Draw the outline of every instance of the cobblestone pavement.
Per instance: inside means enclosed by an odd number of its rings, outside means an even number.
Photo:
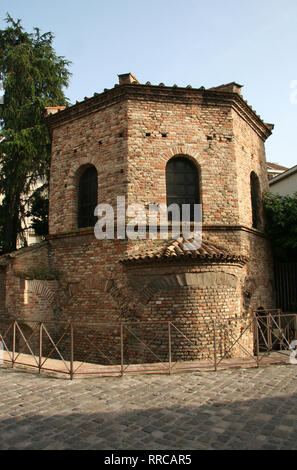
[[[286,365],[255,369],[237,369],[213,372],[167,375],[145,375],[71,380],[43,377],[26,372],[2,368],[0,372],[1,399],[0,404],[0,430],[1,434],[0,449],[75,449],[118,450],[123,449],[146,450],[175,449],[185,450],[204,449],[297,449],[296,435],[297,429],[297,366]]]

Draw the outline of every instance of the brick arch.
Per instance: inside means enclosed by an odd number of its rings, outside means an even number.
[[[73,162],[69,170],[67,181],[67,191],[70,208],[71,216],[71,229],[75,230],[77,227],[78,200],[78,188],[79,178],[82,173],[83,169],[92,166],[96,168],[98,175],[99,175],[98,157],[97,159],[94,155],[93,157],[80,157],[77,161]]]
[[[95,156],[91,156],[93,157],[82,157],[77,160],[71,164],[68,175],[68,184],[71,185],[71,183],[76,176],[79,169],[88,165],[93,165],[97,170],[99,172],[98,162],[98,158]]]
[[[160,154],[160,158],[164,163],[165,166],[170,159],[176,156],[183,156],[187,158],[188,158],[199,167],[204,164],[205,159],[201,152],[193,149],[191,146],[187,145],[181,145],[179,146],[175,146],[166,152]]]
[[[27,287],[28,293],[33,293],[43,298],[47,301],[49,305],[53,305],[56,301],[57,283],[56,281],[33,280],[27,280]]]

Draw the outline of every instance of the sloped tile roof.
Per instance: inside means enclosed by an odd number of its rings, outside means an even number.
[[[160,246],[150,250],[143,250],[128,256],[120,261],[125,264],[129,264],[154,261],[171,261],[175,260],[177,261],[191,259],[195,259],[198,261],[229,262],[239,262],[244,264],[248,261],[248,257],[231,253],[229,250],[215,245],[207,241],[202,241],[201,246],[193,239],[187,240],[181,236],[180,238],[166,242]]]
[[[267,162],[267,167],[277,170],[284,171],[288,170],[288,168],[275,163]]]

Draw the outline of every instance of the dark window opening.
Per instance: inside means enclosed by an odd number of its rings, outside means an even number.
[[[166,169],[166,180],[167,202],[167,207],[173,204],[178,204],[180,212],[180,218],[182,215],[182,204],[190,204],[190,221],[194,221],[194,205],[200,203],[199,190],[199,178],[196,166],[189,160],[183,157],[172,158],[167,164]],[[170,211],[168,214],[169,221],[173,219]]]
[[[89,227],[93,227],[98,219],[94,215],[94,210],[97,205],[98,193],[98,182],[97,171],[95,167],[88,167],[81,176],[79,181],[78,198],[78,228]]]
[[[260,215],[261,209],[261,195],[260,184],[258,176],[253,172],[252,172],[250,176],[251,199],[252,213],[252,227],[258,229],[259,229],[261,221]]]

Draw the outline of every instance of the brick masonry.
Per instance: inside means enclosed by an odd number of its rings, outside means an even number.
[[[85,324],[96,321],[111,322],[138,320],[167,320],[178,321],[184,334],[201,344],[199,352],[191,350],[180,337],[176,339],[177,357],[187,359],[206,357],[212,345],[209,336],[209,321],[213,319],[247,317],[258,307],[274,308],[272,260],[269,243],[263,231],[264,223],[262,215],[258,229],[252,227],[250,175],[253,170],[258,176],[262,193],[268,189],[264,142],[271,133],[271,125],[265,124],[242,98],[239,85],[232,84],[211,90],[143,85],[126,82],[116,87],[48,117],[47,121],[52,137],[52,148],[50,190],[50,234],[41,245],[20,250],[1,259],[0,282],[0,315],[3,320],[21,318],[25,321],[45,319],[81,321]],[[159,243],[151,240],[97,240],[91,228],[77,229],[77,198],[79,177],[88,165],[96,166],[98,174],[98,203],[110,203],[116,208],[116,196],[125,196],[127,203],[157,204],[166,203],[166,185],[165,172],[167,162],[176,155],[186,156],[197,166],[200,182],[200,195],[203,206],[203,232],[206,239],[237,254],[249,257],[249,261],[243,264],[215,262],[144,263],[127,266],[120,261],[125,257]],[[118,350],[118,335],[104,335],[106,350]],[[127,346],[131,360],[137,360],[140,348],[138,342],[132,340]],[[154,346],[160,351],[162,345],[157,341]],[[33,267],[35,274],[29,278]]]

